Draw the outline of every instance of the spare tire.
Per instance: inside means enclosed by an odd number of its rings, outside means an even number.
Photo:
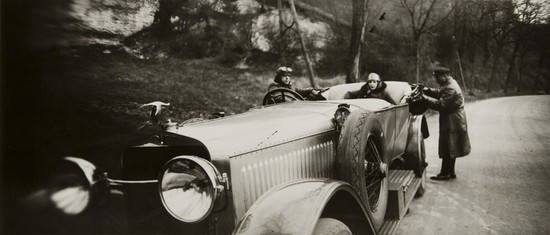
[[[381,135],[381,127],[378,121],[371,117],[370,113],[360,110],[350,114],[346,120],[338,141],[337,152],[337,172],[339,179],[348,182],[355,188],[371,214],[373,219],[373,225],[378,230],[384,221],[387,206],[388,196],[388,180],[386,176],[388,171],[387,163],[385,161],[379,150],[382,149],[378,140]]]

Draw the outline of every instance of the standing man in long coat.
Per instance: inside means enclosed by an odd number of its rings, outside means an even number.
[[[442,160],[441,170],[439,174],[430,178],[434,180],[447,180],[456,178],[455,167],[455,162],[456,158],[468,155],[471,149],[467,128],[467,123],[466,114],[464,108],[464,99],[462,91],[455,79],[450,76],[450,69],[440,66],[436,66],[433,72],[433,76],[438,84],[440,88],[424,88],[424,98],[429,108],[439,111],[439,141],[438,150],[439,156]]]

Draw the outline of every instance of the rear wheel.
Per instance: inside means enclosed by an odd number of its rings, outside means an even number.
[[[313,235],[352,235],[352,233],[348,226],[346,225],[342,222],[336,219],[330,218],[320,218],[316,225],[314,230]]]
[[[339,140],[337,160],[338,172],[340,178],[345,181],[349,182],[359,193],[363,202],[366,202],[368,210],[372,213],[373,225],[378,230],[384,221],[386,211],[388,195],[388,181],[386,176],[388,171],[388,167],[380,153],[375,138],[380,129],[374,119],[369,119],[367,114],[354,112],[347,118]]]

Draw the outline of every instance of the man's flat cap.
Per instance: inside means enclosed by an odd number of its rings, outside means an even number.
[[[436,62],[432,67],[433,72],[438,73],[450,73],[451,70],[448,68],[444,66],[439,63]]]
[[[451,72],[450,71],[450,69],[445,67],[439,66],[440,67],[435,67],[434,70],[434,72],[445,73]]]

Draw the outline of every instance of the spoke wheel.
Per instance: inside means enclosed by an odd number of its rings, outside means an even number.
[[[367,197],[370,211],[375,213],[378,208],[378,204],[384,180],[386,176],[386,164],[381,160],[380,155],[376,146],[372,138],[368,138],[365,154],[365,178]]]
[[[386,176],[388,167],[380,151],[376,141],[377,133],[381,133],[381,127],[378,121],[367,112],[352,112],[348,117],[345,122],[339,138],[337,149],[337,170],[338,178],[351,184],[360,196],[363,203],[371,215],[373,225],[375,229],[379,229],[384,221],[387,206],[388,196],[388,180]]]

